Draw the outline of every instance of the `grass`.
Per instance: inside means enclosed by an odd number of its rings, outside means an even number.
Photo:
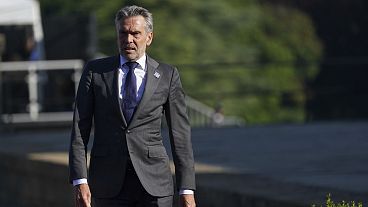
[[[363,206],[362,202],[358,202],[356,205],[355,201],[348,202],[344,201],[339,202],[341,203],[336,203],[332,200],[331,195],[332,194],[328,194],[326,198],[326,203],[325,207],[363,207]],[[313,205],[311,206],[313,207],[317,207],[319,206]],[[319,207],[323,207],[322,205]]]

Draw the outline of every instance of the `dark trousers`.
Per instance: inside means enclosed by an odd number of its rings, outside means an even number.
[[[128,165],[126,175],[122,189],[120,193],[116,197],[112,198],[103,198],[105,199],[97,198],[92,198],[93,207],[172,207],[173,203],[173,196],[161,197],[155,197],[148,194],[140,182],[131,163],[128,162]]]

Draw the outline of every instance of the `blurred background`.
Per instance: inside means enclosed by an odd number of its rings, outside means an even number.
[[[45,186],[45,177],[49,177],[51,183],[59,182],[58,188],[70,192],[70,187],[66,182],[67,150],[75,93],[83,66],[88,60],[118,54],[116,40],[114,17],[117,10],[126,5],[135,4],[147,8],[154,16],[154,40],[147,53],[157,60],[177,66],[187,95],[188,112],[193,130],[193,142],[197,161],[210,165],[196,167],[204,176],[199,176],[198,183],[199,204],[214,201],[219,204],[224,190],[242,183],[238,192],[244,193],[246,186],[257,193],[249,193],[246,199],[235,199],[235,194],[228,194],[236,204],[230,205],[227,197],[222,200],[226,206],[310,206],[312,201],[320,202],[328,192],[333,192],[344,199],[367,198],[368,188],[364,183],[368,178],[367,158],[368,106],[368,2],[364,0],[142,0],[10,0],[0,0],[0,153],[7,153],[0,156],[0,206],[16,207],[9,195],[21,195],[31,202],[19,206],[56,206],[54,189]],[[62,164],[61,168],[8,157],[8,154],[18,154],[34,160]],[[25,190],[19,190],[14,183],[31,185]],[[65,195],[57,194],[60,200],[70,200],[70,194]],[[55,176],[51,177],[44,172],[53,172]],[[217,183],[221,191],[213,190]],[[313,186],[307,190],[299,186]],[[295,194],[293,199],[283,196]],[[238,172],[229,176],[221,175],[228,173]],[[294,200],[283,203],[279,200]],[[239,204],[240,200],[250,205]],[[10,202],[2,205],[3,200]],[[34,178],[30,184],[29,177]],[[277,194],[281,188],[282,195]]]
[[[154,14],[155,34],[154,42],[148,52],[152,57],[177,66],[181,74],[184,87],[189,96],[227,116],[234,116],[238,122],[247,124],[300,123],[325,120],[360,120],[368,118],[368,85],[365,80],[368,74],[367,28],[368,17],[365,13],[368,4],[362,0],[319,1],[315,0],[230,0],[192,1],[168,0],[154,1],[150,0],[132,1],[112,0],[108,1],[86,0],[77,1],[67,0],[45,0],[35,1],[2,1],[0,33],[1,49],[1,62],[36,60],[54,60],[77,59],[84,62],[65,65],[66,69],[37,71],[37,104],[32,109],[41,112],[56,112],[72,110],[75,85],[72,78],[73,67],[94,58],[117,54],[113,19],[117,9],[124,5],[133,4],[143,5]],[[19,113],[27,113],[32,110],[31,90],[27,84],[29,75],[26,69],[17,72],[6,70],[3,65],[1,71],[1,113],[7,115]],[[21,2],[26,2],[40,12],[29,16],[14,12],[17,5],[26,5]],[[10,15],[22,16],[29,21],[18,22]],[[9,122],[9,116],[3,116],[3,122]]]

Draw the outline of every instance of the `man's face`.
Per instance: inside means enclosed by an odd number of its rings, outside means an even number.
[[[135,61],[142,57],[145,52],[147,47],[151,44],[153,36],[153,32],[147,32],[146,28],[146,24],[145,20],[143,16],[132,16],[134,17],[129,17],[120,21],[120,22],[116,23],[117,37],[117,41],[119,49],[119,53],[123,56],[129,61]]]

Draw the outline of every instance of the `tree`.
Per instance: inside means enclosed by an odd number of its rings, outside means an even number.
[[[304,109],[305,99],[304,81],[313,78],[318,68],[314,65],[321,55],[321,47],[315,34],[313,26],[308,17],[298,10],[257,4],[255,0],[230,0],[192,1],[168,0],[154,1],[150,0],[136,1],[124,1],[112,0],[108,2],[90,1],[73,2],[75,7],[69,7],[71,0],[48,3],[64,5],[66,9],[60,11],[70,10],[70,12],[93,11],[97,17],[99,37],[99,47],[101,51],[109,55],[117,53],[113,19],[117,9],[127,4],[145,5],[154,15],[154,30],[155,34],[153,44],[149,50],[149,54],[155,58],[178,66],[187,94],[208,104],[214,106],[220,102],[223,107],[225,114],[241,116],[250,123],[293,122],[303,121],[305,116]]]

